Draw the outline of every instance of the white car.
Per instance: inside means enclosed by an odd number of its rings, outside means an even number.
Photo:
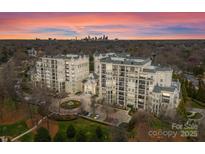
[[[95,119],[99,119],[100,116],[97,114],[96,115],[94,118]]]
[[[92,116],[92,113],[89,112],[87,116],[90,117]]]

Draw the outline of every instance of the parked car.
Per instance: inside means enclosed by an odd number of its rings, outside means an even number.
[[[88,116],[89,112],[85,111],[84,111],[81,113],[85,116]]]
[[[99,119],[100,115],[96,114],[94,118],[95,119]]]
[[[92,113],[89,112],[87,116],[90,117],[92,116]]]

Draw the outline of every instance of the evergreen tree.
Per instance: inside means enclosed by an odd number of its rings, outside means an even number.
[[[199,80],[199,88],[197,92],[197,97],[196,95],[197,99],[198,100],[205,103],[205,86],[203,81],[201,80]]]
[[[187,92],[188,96],[191,97],[193,96],[192,91],[193,85],[191,81],[188,83]]]
[[[187,118],[187,114],[184,101],[182,100],[179,104],[177,108],[177,111],[183,120],[186,120]]]
[[[204,71],[205,71],[203,67],[198,66],[193,68],[193,72],[195,76],[202,75],[203,75]]]
[[[98,126],[95,131],[97,139],[102,139],[103,135],[103,133],[101,127]]]
[[[186,110],[185,106],[187,99],[187,95],[188,97],[186,87],[188,87],[187,82],[186,82],[183,80],[181,80],[181,87],[182,95],[182,99],[177,109],[177,111],[182,118],[186,120],[187,118]]]
[[[86,142],[87,139],[84,131],[82,130],[80,130],[77,135],[76,137],[76,141],[79,142]]]
[[[89,57],[89,63],[90,61],[89,66],[89,68],[90,72],[94,71],[94,57],[92,56]]]
[[[186,78],[184,82],[183,82],[185,87],[187,91],[188,94],[189,84],[189,83],[187,79]]]
[[[56,142],[65,142],[66,140],[66,139],[62,134],[58,132],[55,136],[53,141]]]
[[[37,130],[37,134],[35,135],[34,140],[36,142],[50,142],[51,140],[51,138],[48,130],[42,127]]]
[[[127,142],[128,141],[128,137],[125,130],[121,129],[116,129],[116,127],[113,131],[112,136],[112,141],[115,142]]]
[[[192,88],[192,98],[195,99],[196,99],[197,95],[197,91],[194,85]]]
[[[181,83],[181,88],[182,94],[183,102],[186,103],[187,97],[187,92],[186,87],[188,87],[186,84],[188,83],[183,80]]]
[[[72,138],[76,135],[76,131],[73,125],[69,125],[66,132],[67,136],[67,138]]]

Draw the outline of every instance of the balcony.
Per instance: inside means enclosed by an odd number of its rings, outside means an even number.
[[[120,76],[123,76],[124,78],[125,74],[126,73],[120,73],[119,77]]]

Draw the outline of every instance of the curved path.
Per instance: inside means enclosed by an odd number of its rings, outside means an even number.
[[[52,114],[45,116],[37,122],[37,124],[30,129],[23,133],[19,135],[12,139],[11,138],[11,142],[17,141],[19,139],[25,135],[37,129],[41,123],[45,120],[50,116],[53,114],[52,112]]]

